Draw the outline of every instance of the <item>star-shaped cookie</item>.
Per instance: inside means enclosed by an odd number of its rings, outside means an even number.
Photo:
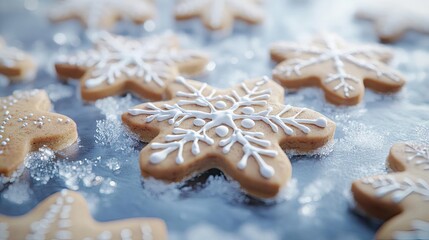
[[[239,19],[251,24],[257,24],[263,21],[264,15],[263,7],[260,0],[178,0],[176,5],[175,12],[176,19],[181,20],[197,17],[201,18],[204,25],[211,30],[216,30],[231,29],[235,19]]]
[[[293,149],[304,152],[316,149],[324,145],[333,138],[335,127],[334,123],[319,113],[305,108],[298,108],[283,104],[284,93],[283,89],[267,77],[245,82],[230,89],[220,90],[199,82],[189,80],[179,77],[175,82],[170,84],[166,93],[170,100],[164,102],[146,103],[134,107],[122,115],[123,122],[133,132],[140,136],[143,141],[150,143],[141,151],[140,160],[142,175],[168,181],[179,181],[213,168],[217,168],[240,183],[243,189],[253,196],[265,198],[274,197],[291,177],[291,164],[283,149]]]
[[[139,39],[133,39],[114,35],[104,32],[96,37],[94,49],[81,52],[71,56],[60,56],[55,66],[58,76],[63,79],[70,78],[74,78],[81,79],[81,95],[84,100],[91,101],[110,96],[122,94],[126,92],[131,92],[143,98],[157,100],[161,99],[167,85],[175,79],[179,74],[192,75],[200,73],[204,71],[208,61],[207,55],[199,51],[189,50],[183,50],[179,48],[179,42],[177,37],[170,33],[152,37]]]
[[[326,99],[330,102],[339,105],[355,105],[362,101],[366,87],[379,92],[395,92],[400,90],[405,83],[404,78],[401,74],[384,64],[391,59],[393,55],[389,49],[376,45],[356,45],[347,43],[337,36],[329,34],[325,34],[320,37],[315,38],[311,43],[299,44],[295,43],[283,42],[274,43],[270,50],[271,56],[274,61],[280,62],[273,71],[273,78],[282,85],[288,88],[297,88],[309,86],[317,86],[323,89]]]
[[[393,173],[372,177],[364,178],[353,183],[352,187],[352,191],[358,207],[371,216],[385,220],[387,220],[379,230],[376,235],[376,239],[395,239],[399,240],[418,239],[429,239],[429,145],[420,144],[398,143],[391,148],[387,161],[389,166],[393,171]]]
[[[0,216],[0,238],[4,240],[25,239],[43,240],[52,239],[64,240],[68,239],[85,240],[96,239],[105,240],[116,239],[129,240],[133,239],[154,240],[167,240],[167,233],[165,224],[161,219],[139,218],[113,221],[104,223],[95,221],[91,216],[88,207],[84,198],[76,192],[63,190],[47,198],[34,209],[26,215],[15,217]]]
[[[36,70],[36,64],[34,60],[31,56],[16,48],[12,47],[8,47],[5,42],[1,37],[0,39],[0,75],[6,76],[10,81],[15,82],[31,79],[34,75]]]
[[[50,112],[52,107],[51,103],[45,91],[41,90],[33,90],[31,91],[24,91],[16,92],[10,96],[0,98],[0,174],[7,177],[11,176],[23,163],[27,154],[31,151],[35,151],[41,147],[46,146],[54,150],[60,150],[65,148],[75,142],[78,136],[76,125],[71,119],[63,115]]]
[[[429,5],[429,1],[425,0],[410,0],[406,1],[400,0],[379,0],[375,1],[366,1],[358,10],[356,14],[357,17],[369,20],[373,22],[375,26],[375,29],[380,40],[387,43],[396,41],[403,37],[408,31],[414,31],[429,34],[429,17],[428,13]]]
[[[77,19],[89,29],[109,29],[113,27],[118,20],[125,19],[129,19],[138,24],[144,23],[146,21],[153,18],[155,14],[155,8],[153,0],[61,0],[49,10],[48,15],[52,21],[63,21],[71,19]]]

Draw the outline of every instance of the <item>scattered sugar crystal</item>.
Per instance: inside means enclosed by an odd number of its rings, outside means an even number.
[[[112,194],[116,188],[117,187],[117,183],[109,178],[107,178],[107,179],[103,181],[100,187],[99,193],[100,192],[102,194],[109,195],[107,194]]]
[[[106,165],[113,173],[118,174],[120,173],[121,166],[119,160],[116,158],[109,158],[111,159],[107,159],[105,162]]]
[[[10,186],[2,192],[2,197],[7,200],[15,204],[22,204],[30,200],[30,197],[33,193],[30,187],[28,182],[24,181],[17,181],[9,185]]]
[[[38,150],[38,151],[28,154],[25,162],[25,166],[29,171],[32,178],[33,179],[45,185],[51,178],[53,178],[58,171],[58,167],[54,161],[55,157],[55,152],[49,148],[43,147]]]

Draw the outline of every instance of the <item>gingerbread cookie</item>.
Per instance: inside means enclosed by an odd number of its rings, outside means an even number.
[[[197,17],[201,18],[204,25],[211,30],[231,29],[233,25],[234,19],[239,19],[251,24],[257,24],[262,22],[264,18],[264,11],[260,0],[178,0],[176,5],[175,12],[176,19],[181,20]]]
[[[358,207],[371,216],[385,220],[388,220],[377,233],[376,239],[429,239],[429,145],[420,145],[403,143],[399,143],[392,146],[387,160],[390,167],[395,172],[390,174],[367,178],[354,182],[352,186],[352,191]]]
[[[88,207],[84,198],[76,192],[66,190],[62,190],[46,199],[33,210],[29,213],[23,216],[15,217],[0,216],[0,238],[5,240],[10,239],[35,239],[39,240],[50,239],[77,239],[81,240],[92,239],[126,239],[163,240],[167,239],[167,233],[165,224],[161,219],[140,218],[114,221],[103,223],[95,221],[91,216]]]
[[[153,18],[155,14],[155,6],[153,0],[72,0],[62,0],[50,9],[48,13],[49,18],[53,21],[63,21],[71,19],[77,19],[89,29],[109,29],[113,27],[117,21],[123,19],[123,18],[132,20],[137,24],[143,23],[149,19]]]
[[[387,43],[396,41],[403,37],[408,31],[415,31],[427,34],[429,34],[429,14],[428,16],[429,2],[426,0],[411,0],[407,1],[397,0],[380,0],[376,1],[368,1],[357,10],[356,17],[369,20],[374,23],[377,34],[380,40]]]
[[[0,74],[5,76],[13,82],[16,82],[24,80],[28,80],[34,77],[36,69],[36,64],[33,58],[27,54],[20,50],[16,48],[6,46],[6,44],[3,39],[0,38]]]
[[[393,57],[390,50],[379,46],[363,45],[361,46],[348,44],[338,37],[333,35],[324,35],[324,36],[316,38],[310,43],[306,44],[300,44],[284,42],[280,42],[273,44],[270,51],[272,59],[277,62],[280,62],[273,71],[273,78],[287,88],[298,88],[306,86],[318,86],[322,88],[328,101],[334,104],[341,105],[355,105],[362,101],[365,86],[379,92],[394,92],[399,91],[404,84],[404,79],[400,74],[384,64]]]
[[[0,172],[3,176],[8,177],[22,165],[26,156],[30,151],[34,151],[43,146],[49,147],[54,150],[58,150],[66,148],[77,140],[77,131],[76,124],[69,118],[63,115],[50,112],[52,106],[50,101],[46,92],[42,90],[34,90],[30,91],[15,92],[12,96],[0,98]]]
[[[248,193],[257,197],[268,198],[275,196],[291,177],[291,164],[283,149],[295,149],[303,152],[319,148],[333,138],[335,125],[331,120],[312,110],[283,105],[284,91],[274,82],[266,77],[252,81],[247,81],[231,89],[219,90],[202,83],[178,77],[176,82],[169,85],[166,92],[171,100],[166,102],[146,103],[135,107],[122,115],[123,122],[133,132],[139,135],[144,142],[151,142],[141,151],[140,160],[142,175],[168,181],[178,181],[216,167],[240,183]]]
[[[99,34],[95,41],[95,48],[84,52],[80,52],[73,56],[64,56],[60,57],[55,66],[57,73],[60,78],[81,78],[81,93],[83,100],[92,101],[109,96],[121,94],[130,91],[144,98],[156,100],[160,100],[169,82],[173,81],[178,74],[193,75],[203,72],[208,62],[208,57],[202,52],[190,50],[181,50],[176,36],[172,34],[167,34],[141,39],[131,39],[120,36],[111,35],[105,32]]]

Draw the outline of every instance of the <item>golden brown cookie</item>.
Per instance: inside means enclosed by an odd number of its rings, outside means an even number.
[[[410,0],[406,1],[400,0],[379,0],[375,1],[366,1],[358,10],[356,14],[358,18],[366,19],[373,22],[376,32],[380,40],[387,43],[398,41],[401,38],[409,31],[414,31],[422,33],[429,34],[429,16],[428,12],[429,6],[429,1],[425,0]]]
[[[122,94],[126,92],[132,92],[140,97],[155,100],[160,100],[165,90],[166,86],[176,78],[178,74],[193,75],[203,72],[208,62],[208,58],[206,54],[198,51],[180,49],[178,39],[175,35],[167,33],[167,34],[141,39],[130,39],[125,37],[112,35],[105,32],[99,34],[95,41],[95,47],[93,49],[78,53],[72,56],[61,56],[58,60],[55,66],[57,73],[60,78],[81,78],[81,95],[84,100],[91,101],[110,96]]]
[[[352,186],[352,191],[358,207],[371,216],[388,221],[377,232],[376,239],[429,239],[429,145],[422,145],[403,143],[396,143],[391,149],[387,160],[390,168],[394,171],[390,174],[365,178],[354,182]]]
[[[77,19],[89,29],[110,29],[114,26],[116,22],[122,19],[131,19],[135,24],[140,24],[154,17],[156,12],[153,0],[73,0],[61,0],[49,10],[48,15],[51,20],[57,22],[73,19]]]
[[[16,82],[24,80],[29,80],[34,77],[36,69],[36,64],[34,60],[31,56],[16,48],[7,46],[3,39],[0,38],[0,74],[5,76],[13,82]]]
[[[250,24],[257,24],[262,22],[264,18],[264,11],[260,0],[178,0],[176,5],[175,12],[176,19],[183,20],[196,17],[200,17],[204,25],[211,30],[231,29],[233,25],[234,19],[239,19]]]
[[[52,239],[64,240],[69,239],[83,240],[96,239],[104,240],[117,239],[128,240],[132,239],[155,240],[167,240],[167,233],[165,224],[161,219],[138,218],[101,223],[96,221],[91,216],[86,201],[81,195],[76,192],[66,190],[62,190],[46,199],[33,210],[26,215],[15,217],[0,216],[0,238],[5,240],[26,239],[33,239],[37,240]]]
[[[317,86],[322,88],[328,101],[334,104],[341,105],[355,105],[362,101],[366,87],[376,91],[385,93],[399,91],[405,83],[404,78],[396,71],[384,64],[393,57],[390,50],[380,46],[374,45],[354,45],[348,44],[338,37],[334,35],[325,35],[316,38],[310,43],[302,44],[283,42],[274,43],[270,51],[272,60],[280,62],[273,71],[273,78],[286,88],[299,88],[309,86]]]
[[[335,125],[331,120],[312,110],[283,105],[284,93],[283,89],[267,77],[243,83],[230,89],[219,90],[202,83],[180,77],[167,88],[167,95],[171,100],[164,102],[146,103],[137,106],[122,115],[123,122],[133,132],[139,135],[144,142],[151,142],[141,151],[140,160],[142,175],[168,181],[179,181],[213,168],[217,168],[240,183],[248,193],[257,197],[268,198],[275,196],[291,177],[291,164],[283,149],[293,149],[305,152],[321,147],[334,137]]]
[[[30,151],[34,151],[43,146],[56,150],[63,149],[75,142],[78,136],[76,125],[73,120],[63,115],[50,112],[52,108],[51,103],[45,91],[41,90],[33,90],[31,91],[24,91],[16,92],[10,96],[0,98],[0,174],[7,177],[11,175],[24,161],[26,156]]]

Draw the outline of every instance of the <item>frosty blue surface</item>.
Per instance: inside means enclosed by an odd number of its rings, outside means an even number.
[[[89,34],[75,20],[53,25],[45,17],[46,8],[52,1],[23,0],[19,1],[0,0],[0,35],[12,46],[19,47],[35,56],[40,63],[36,81],[10,85],[0,76],[0,96],[7,96],[17,89],[43,88],[47,90],[57,112],[69,116],[77,122],[80,139],[78,144],[54,155],[46,148],[30,155],[21,178],[0,192],[0,214],[19,215],[27,212],[43,199],[63,188],[68,188],[82,192],[90,205],[93,216],[101,221],[134,217],[157,217],[166,220],[172,239],[371,239],[378,225],[350,210],[351,197],[349,191],[351,182],[362,177],[385,173],[385,159],[391,144],[401,141],[429,142],[429,37],[414,32],[392,46],[397,54],[392,64],[407,77],[408,82],[402,91],[393,95],[382,95],[366,90],[363,102],[355,107],[339,107],[326,103],[320,89],[310,88],[286,92],[285,103],[300,107],[308,107],[329,117],[337,123],[335,143],[312,156],[296,156],[290,153],[293,169],[293,179],[289,187],[276,199],[265,202],[249,198],[241,192],[237,183],[227,180],[215,170],[184,183],[167,184],[151,179],[141,181],[138,156],[143,144],[125,132],[120,121],[120,114],[132,106],[143,101],[129,95],[98,100],[95,104],[84,104],[79,96],[79,84],[73,81],[66,85],[57,80],[52,66],[58,53],[68,53],[90,47]],[[158,19],[139,26],[126,21],[120,22],[112,32],[137,37],[172,30],[180,35],[183,46],[206,49],[213,56],[206,75],[195,78],[220,88],[231,86],[247,78],[270,74],[274,64],[269,60],[268,49],[270,43],[279,40],[299,41],[307,39],[322,31],[334,32],[353,42],[375,43],[377,39],[369,22],[355,20],[353,15],[359,1],[323,0],[309,0],[267,1],[267,20],[262,26],[248,26],[237,22],[231,36],[208,32],[198,20],[176,22],[171,14],[173,0],[158,0]]]

